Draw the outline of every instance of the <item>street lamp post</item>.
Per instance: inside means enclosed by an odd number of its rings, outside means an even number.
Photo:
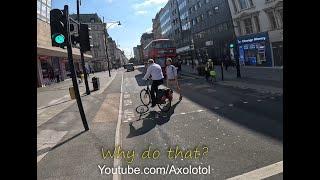
[[[90,93],[90,91],[88,82],[87,71],[85,65],[84,57],[83,52],[81,47],[81,43],[80,46],[80,50],[81,60],[81,64],[83,71],[85,83],[86,93],[88,96]],[[80,20],[79,7],[79,3],[82,3],[78,1],[80,0],[77,0],[77,18],[79,23],[78,26],[78,32],[80,32]]]
[[[108,56],[108,52],[107,39],[107,30],[110,26],[111,28],[111,25],[117,23],[119,25],[121,25],[120,21],[116,21],[112,22],[108,22],[112,24],[108,27],[107,26],[107,22],[106,25],[104,27],[105,40],[106,54],[108,65],[109,78],[110,76],[111,78],[110,65],[110,61]],[[103,20],[104,22],[104,17]]]

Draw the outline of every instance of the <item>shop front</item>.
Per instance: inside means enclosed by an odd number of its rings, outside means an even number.
[[[38,87],[44,87],[44,86],[63,81],[69,77],[70,77],[70,68],[68,62],[67,55],[67,51],[60,48],[43,46],[38,45],[37,48],[37,83]],[[77,49],[73,49],[74,53],[73,54],[75,69],[79,71],[80,70],[82,69],[80,65],[80,51]],[[90,55],[85,54],[84,57],[87,61],[93,57]]]
[[[268,33],[264,32],[262,33],[261,33],[249,35],[238,37],[237,40],[239,51],[239,57],[240,63],[241,65],[252,66],[257,66],[272,67],[272,58],[270,45]]]

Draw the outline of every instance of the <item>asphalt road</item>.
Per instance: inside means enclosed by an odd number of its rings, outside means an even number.
[[[161,113],[157,107],[141,117],[135,112],[135,108],[141,104],[139,97],[139,92],[143,87],[144,83],[141,79],[143,75],[138,71],[124,73],[124,83],[123,87],[124,97],[123,102],[124,106],[123,109],[125,113],[122,120],[121,133],[121,141],[123,149],[128,150],[136,150],[137,156],[131,166],[138,167],[156,167],[167,166],[167,164],[174,165],[181,167],[196,166],[206,166],[210,165],[212,170],[210,175],[168,175],[165,179],[225,179],[257,169],[283,160],[283,146],[282,96],[276,96],[269,94],[264,94],[253,91],[215,85],[213,88],[202,79],[198,79],[185,77],[180,81],[184,97],[182,101],[178,102],[176,93],[173,108],[169,113]],[[171,146],[174,150],[177,147],[186,150],[194,149],[198,146],[202,154],[206,149],[203,147],[208,147],[208,152],[203,156],[197,158],[188,156],[183,158],[179,157],[172,159],[168,159],[167,155],[167,151]],[[149,147],[154,150],[156,149],[160,151],[160,156],[155,159],[142,159],[139,155]],[[134,175],[136,176],[123,175],[122,179],[162,179],[163,175]],[[128,164],[126,159],[121,160],[123,166]],[[131,127],[128,122],[134,122]],[[278,176],[280,180],[283,177]]]
[[[171,165],[178,167],[200,166],[205,167],[210,166],[211,173],[207,175],[132,175],[121,175],[122,180],[140,179],[226,179],[259,169],[283,160],[283,141],[282,96],[262,93],[247,89],[239,89],[227,86],[218,85],[210,86],[204,80],[190,77],[184,77],[180,81],[184,97],[182,101],[178,103],[178,95],[174,93],[173,108],[167,113],[161,113],[157,107],[143,115],[138,114],[134,109],[141,104],[139,97],[140,90],[146,85],[141,79],[143,74],[138,70],[131,72],[119,71],[115,78],[102,94],[97,94],[81,97],[91,131],[82,132],[83,128],[76,104],[69,107],[45,123],[38,127],[38,136],[54,130],[53,134],[61,134],[53,148],[39,148],[38,155],[46,154],[38,163],[38,179],[112,179],[112,175],[101,175],[97,166],[103,164],[109,167],[113,167],[114,163],[113,159],[101,159],[101,148],[111,149],[115,146],[115,141],[119,140],[122,150],[135,150],[135,156],[120,159],[120,164],[123,168],[128,165],[141,168],[164,167]],[[200,151],[197,158],[193,153],[183,157],[177,156],[169,160],[167,151],[170,147],[174,149],[178,147],[185,152],[197,149]],[[119,101],[122,96],[122,116],[120,130],[120,136],[116,137]],[[141,159],[142,152],[151,147],[151,158]],[[283,179],[282,174],[276,174],[268,179]],[[159,150],[159,156],[153,152]],[[49,132],[48,139],[52,142]],[[46,143],[38,144],[45,147]]]

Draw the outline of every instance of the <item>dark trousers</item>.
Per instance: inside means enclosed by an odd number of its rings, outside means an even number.
[[[159,80],[153,80],[152,83],[151,88],[151,92],[150,90],[152,103],[153,106],[156,105],[156,96],[158,92],[158,86],[162,84],[163,84],[163,79]]]

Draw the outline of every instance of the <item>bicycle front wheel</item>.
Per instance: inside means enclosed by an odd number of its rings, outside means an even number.
[[[144,90],[141,90],[140,94],[140,98],[143,105],[148,106],[151,102],[151,96],[149,92],[149,91],[146,90],[146,89],[142,89]]]

